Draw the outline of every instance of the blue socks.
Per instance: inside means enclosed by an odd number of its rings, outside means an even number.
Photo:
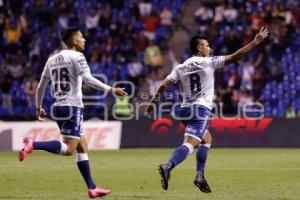
[[[204,174],[205,166],[207,158],[207,155],[209,148],[208,146],[200,145],[198,148],[196,157],[197,159],[197,172],[201,171],[203,175]]]
[[[193,152],[193,148],[191,144],[185,143],[184,144],[176,148],[171,157],[168,163],[167,164],[169,170],[171,170],[176,166],[182,162],[182,161],[186,159],[189,154]]]
[[[61,142],[57,141],[48,141],[46,142],[33,142],[33,149],[36,150],[43,150],[47,151],[51,153],[58,154],[61,152],[61,146],[62,146]]]
[[[192,145],[188,143],[184,143],[184,144],[176,148],[167,164],[168,169],[171,170],[179,164],[184,160],[186,159],[188,155],[192,153],[194,149]],[[197,172],[202,172],[200,173],[204,174],[205,166],[207,158],[208,151],[210,147],[210,144],[200,144],[197,151],[196,157],[197,161],[197,165],[196,168]]]
[[[96,186],[92,178],[90,170],[88,157],[87,153],[77,153],[77,165],[81,174],[85,181],[88,188],[90,189],[94,189],[97,187]],[[66,144],[59,141],[49,141],[45,142],[33,142],[33,149],[36,150],[44,150],[53,153],[57,154],[62,153],[60,154],[65,154],[67,150],[67,146]]]
[[[87,153],[77,153],[77,165],[80,171],[82,176],[84,179],[89,190],[90,189],[95,189],[96,187],[96,186],[92,178],[90,171],[89,162]]]

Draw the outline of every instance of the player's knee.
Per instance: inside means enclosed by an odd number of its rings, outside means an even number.
[[[211,144],[212,142],[212,137],[209,131],[207,129],[204,135],[202,143],[205,144]]]
[[[72,156],[74,152],[74,149],[71,149],[69,147],[65,154],[67,156]]]

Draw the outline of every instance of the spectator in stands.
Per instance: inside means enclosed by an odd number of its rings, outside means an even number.
[[[116,97],[114,107],[113,105],[114,111],[114,113],[117,118],[125,118],[130,116],[131,114],[132,116],[132,107],[130,105],[130,100],[128,96],[124,97]]]
[[[17,61],[19,61],[17,62],[21,64],[19,65],[26,66],[24,65],[28,62],[27,59],[26,54],[24,54],[20,48],[18,48],[16,53],[16,57],[15,55]]]
[[[262,70],[258,69],[255,69],[252,79],[253,88],[253,92],[254,98],[259,98],[262,90],[265,85],[265,79],[262,74]]]
[[[20,84],[23,79],[24,71],[23,67],[18,59],[17,61],[15,56],[11,56],[7,65],[9,74],[11,74],[9,75],[13,77],[12,78],[16,80],[17,80]]]
[[[130,81],[135,85],[136,91],[136,93],[139,86],[139,77],[141,76],[143,69],[143,67],[141,63],[139,62],[137,57],[133,55],[132,60],[128,65],[128,67],[129,81]]]
[[[213,23],[221,24],[223,22],[224,18],[224,13],[226,6],[224,2],[225,1],[221,1],[221,2],[217,7],[216,5],[215,10],[214,14],[215,13],[213,21],[215,22]]]
[[[283,3],[279,3],[275,5],[272,13],[274,19],[275,18],[283,20],[283,22],[287,25],[289,25],[291,23],[292,19],[292,15],[291,11],[287,9]]]
[[[138,3],[134,1],[130,7],[130,13],[134,21],[136,21],[140,20],[141,16]]]
[[[12,17],[10,19],[6,20],[5,27],[4,36],[5,42],[7,45],[7,51],[11,53],[15,53],[18,47],[18,43],[21,37],[21,29],[19,24],[16,18]]]
[[[209,25],[211,22],[213,18],[213,12],[211,8],[203,6],[204,5],[200,5],[200,7],[196,10],[194,14],[195,20],[200,26],[207,25]]]
[[[155,93],[159,87],[160,85],[160,84],[164,81],[158,78],[158,77],[151,74],[150,77],[149,75],[147,79],[146,79],[148,83],[148,92],[150,96],[151,99],[155,94]]]
[[[23,88],[27,96],[27,106],[30,108],[34,107],[35,109],[35,94],[37,89],[38,83],[34,78],[32,75],[27,81],[26,79],[26,83],[25,81]]]
[[[252,103],[253,103],[253,99],[250,93],[250,90],[245,89],[244,91],[243,89],[243,91],[239,98],[239,106],[242,107],[246,105],[248,105]]]
[[[235,113],[237,107],[236,96],[235,92],[232,87],[228,87],[222,92],[221,101],[223,103],[223,107],[220,107],[220,113],[230,115],[236,114]]]
[[[158,74],[158,70],[162,65],[163,63],[161,51],[160,48],[154,43],[155,42],[150,40],[150,45],[146,48],[144,61],[146,65],[147,66],[150,73],[154,72],[157,77]]]
[[[230,30],[230,29],[227,25],[226,29],[226,33],[227,32],[225,36],[224,41],[226,52],[230,53],[235,52],[237,47],[242,45],[242,39],[240,34],[235,30]]]
[[[256,31],[260,29],[260,26],[261,28],[264,24],[264,13],[262,12],[255,11],[253,14],[248,17],[248,19],[250,22],[250,26],[252,30]]]
[[[227,24],[232,25],[233,25],[236,20],[238,16],[238,14],[237,10],[233,7],[232,3],[228,3],[224,11],[224,18],[227,23]]]
[[[227,83],[227,87],[230,87],[234,89],[235,90],[240,88],[240,84],[241,82],[240,78],[235,71],[231,69],[232,70],[229,70],[228,74],[228,78],[226,82]]]
[[[274,60],[272,60],[272,67],[270,67],[270,69],[268,81],[277,81],[277,82],[282,80],[283,79],[283,75],[281,71],[280,72],[279,64]]]
[[[92,50],[90,60],[89,67],[90,65],[91,73],[94,74],[105,73],[102,69],[101,71],[100,62],[100,55],[101,57],[99,46],[96,45]]]
[[[243,46],[244,45],[248,43],[252,40],[253,36],[253,32],[251,27],[246,27],[242,41]]]
[[[7,43],[10,44],[16,44],[19,40],[21,36],[21,28],[17,20],[18,19],[12,18],[6,22],[4,35]]]
[[[2,107],[5,109],[7,109],[9,115],[12,115],[12,101],[10,93],[13,80],[9,73],[5,74],[0,76],[0,83],[2,94]]]
[[[113,40],[110,36],[105,42],[104,48],[102,52],[101,51],[102,57],[102,62],[104,65],[108,65],[109,66],[112,62],[112,55],[113,57],[112,53],[114,44],[113,41]]]
[[[104,29],[109,28],[112,21],[112,16],[111,9],[109,5],[106,5],[103,11],[102,10],[102,15],[100,17],[99,22],[99,26],[103,28]]]
[[[60,31],[64,30],[68,27],[69,21],[68,16],[67,18],[66,11],[64,10],[60,10],[59,13],[60,13],[57,21],[57,24]]]
[[[145,36],[143,31],[140,31],[137,35],[133,42],[133,47],[135,51],[139,54],[143,53],[149,44],[149,41],[147,37]]]
[[[97,8],[94,8],[90,9],[85,18],[85,27],[87,28],[89,32],[94,31],[97,27],[99,22],[100,16],[99,12]]]
[[[296,118],[296,113],[294,108],[292,104],[293,103],[289,103],[288,107],[287,108],[285,113],[285,117],[289,119],[293,119]]]
[[[154,40],[155,36],[155,32],[160,23],[160,19],[158,17],[156,12],[154,11],[152,11],[149,16],[145,17],[144,22],[145,31],[144,32],[145,36],[150,40]]]
[[[34,33],[32,37],[32,41],[30,45],[30,49],[31,49],[29,53],[29,57],[31,58],[35,56],[40,57],[39,51],[40,52],[41,37],[39,32],[35,32],[37,33]]]
[[[144,0],[140,2],[138,6],[139,8],[139,12],[142,18],[149,15],[151,13],[152,9],[152,5],[150,1],[148,0]]]
[[[27,32],[29,27],[28,28],[28,23],[27,18],[25,14],[21,14],[23,15],[20,15],[18,21],[19,21],[20,29],[22,34],[25,32]]]
[[[166,6],[161,13],[160,16],[160,24],[167,27],[170,31],[171,30],[172,24],[172,20],[173,16],[171,11]]]
[[[252,77],[253,77],[255,69],[254,70],[253,60],[251,57],[249,60],[244,63],[240,64],[242,65],[242,77],[241,86],[241,90],[245,90],[246,89],[251,91],[253,87]]]

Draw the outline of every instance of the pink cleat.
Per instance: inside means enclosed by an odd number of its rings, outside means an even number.
[[[29,153],[31,153],[33,149],[33,143],[32,139],[26,137],[23,139],[24,147],[20,152],[19,150],[19,161],[23,161]]]
[[[100,197],[100,198],[107,195],[111,193],[111,189],[106,189],[98,187],[94,188],[96,189],[89,189],[88,192],[90,198],[95,198]]]

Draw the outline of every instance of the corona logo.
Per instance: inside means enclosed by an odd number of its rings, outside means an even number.
[[[170,130],[170,128],[173,124],[173,120],[168,118],[163,118],[156,120],[151,124],[150,131],[152,133],[158,133],[162,135],[168,134],[168,133]]]
[[[180,122],[176,130],[176,133],[179,134],[183,134],[185,130],[186,127],[185,126],[182,122]]]

